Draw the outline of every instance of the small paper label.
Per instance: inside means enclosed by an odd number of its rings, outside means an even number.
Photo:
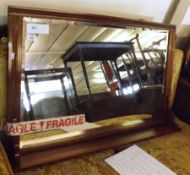
[[[29,41],[35,41],[37,38],[36,34],[27,34],[26,36],[26,40]]]
[[[49,24],[45,24],[35,23],[27,23],[27,34],[49,34]]]

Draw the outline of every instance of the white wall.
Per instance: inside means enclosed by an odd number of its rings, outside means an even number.
[[[7,9],[8,5],[13,5],[29,7],[29,6],[34,7],[53,9],[65,11],[79,12],[84,13],[89,13],[109,15],[114,16],[118,16],[139,19],[145,19],[151,21],[162,22],[165,16],[170,5],[173,0],[0,0],[0,24],[4,24],[6,23],[7,13]]]
[[[178,35],[177,46],[178,48],[183,47],[188,40],[190,33],[190,24],[182,24],[183,19],[190,5],[190,0],[0,0],[0,25],[7,24],[7,11],[8,5],[12,5],[30,7],[34,7],[52,9],[63,11],[81,13],[103,14],[104,15],[124,17],[128,18],[137,19],[142,19],[150,21],[158,22],[162,23],[163,22],[170,24],[175,24],[177,27],[177,37]]]

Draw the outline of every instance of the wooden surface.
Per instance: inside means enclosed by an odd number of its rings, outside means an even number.
[[[35,150],[30,151],[25,149],[20,151],[22,155],[20,157],[20,168],[23,169],[42,164],[49,163],[56,161],[78,156],[89,153],[112,148],[118,148],[116,147],[127,145],[127,144],[136,142],[140,140],[145,140],[145,139],[170,133],[175,131],[173,127],[161,126],[157,126],[153,128],[149,128],[142,129],[131,132],[126,133],[122,133],[119,135],[113,135],[110,137],[93,139],[89,139],[85,141],[82,141],[72,144],[58,146],[54,148],[52,146],[47,149],[39,150],[40,147],[38,147],[38,150],[33,151]]]
[[[20,136],[20,146],[21,150],[23,148],[32,147],[32,145],[37,145],[41,143],[44,144],[52,142],[52,141],[61,140],[65,138],[67,133],[66,131],[59,129],[61,130],[53,130],[42,132],[30,134]],[[144,120],[151,119],[151,118],[153,116],[144,114],[145,115],[136,115],[124,116],[116,118],[116,119],[114,118],[106,120],[102,120],[94,123],[101,127],[108,126],[112,126],[120,124],[124,124],[129,127],[134,125],[136,124],[143,123]]]
[[[6,63],[7,65],[7,59],[6,61],[7,55],[7,43],[3,44],[2,44],[0,40],[0,100],[1,98],[0,105],[0,127],[2,123],[3,122],[6,110],[6,92],[7,86],[6,82],[7,78],[6,76],[7,74],[5,73],[7,68]]]
[[[190,163],[190,150],[189,152],[190,144],[190,126],[184,123],[178,119],[176,119],[177,124],[182,130],[178,132],[144,141],[138,142],[137,145],[139,146],[164,164],[175,172],[179,175],[190,175],[190,169],[189,167]],[[60,161],[50,164],[36,167],[32,168],[22,171],[17,174],[24,175],[30,175],[28,174],[37,175],[53,175],[51,174],[58,175],[118,175],[115,171],[104,162],[104,159],[116,153],[116,150],[110,149],[104,151],[92,154],[84,155],[73,159],[69,159],[65,161]]]
[[[1,143],[0,141],[0,175],[13,175],[13,170],[12,172],[11,166],[8,160],[7,156]]]

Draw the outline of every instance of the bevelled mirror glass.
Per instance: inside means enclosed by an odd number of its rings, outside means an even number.
[[[108,25],[96,25],[93,23],[65,20],[23,17],[22,67],[21,84],[20,107],[21,121],[28,121],[48,119],[80,114],[85,114],[85,123],[79,126],[68,127],[68,129],[54,129],[47,131],[23,135],[20,136],[20,148],[27,148],[36,145],[49,143],[78,135],[82,135],[84,130],[97,130],[109,126],[125,126],[131,128],[149,122],[153,124],[159,121],[163,113],[163,97],[165,86],[166,65],[168,53],[168,46],[169,30],[157,28],[142,27],[138,25],[121,27]]]
[[[169,133],[177,129],[171,113],[169,102],[171,92],[172,70],[175,42],[175,26],[142,21],[138,21],[115,17],[97,15],[68,13],[41,9],[9,7],[9,15],[8,74],[6,128],[4,145],[12,163],[16,168],[21,169],[85,154],[110,148],[117,148],[144,139]]]

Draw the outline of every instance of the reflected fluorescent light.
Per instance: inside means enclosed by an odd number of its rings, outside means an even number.
[[[127,87],[122,89],[124,95],[128,95],[134,93],[132,92],[137,91],[141,88],[140,87],[138,84],[134,84],[132,87],[130,86]]]
[[[119,96],[119,92],[120,91],[116,90],[116,96]]]
[[[139,84],[134,84],[133,86],[133,90],[136,91],[140,89],[140,88]]]
[[[67,88],[70,84],[70,82],[68,78],[66,77],[68,76],[64,77],[64,84]]]
[[[89,66],[90,65],[95,61],[90,61],[87,65]]]
[[[119,72],[122,79],[128,77],[128,75],[126,71],[121,71]]]
[[[46,96],[43,94],[38,94],[31,97],[31,104],[34,105],[39,101],[45,98]]]
[[[124,126],[128,126],[140,124],[144,123],[144,120],[138,119],[136,120],[128,121],[122,124]]]
[[[115,78],[114,80],[113,78],[113,82],[117,82],[119,81]]]
[[[132,87],[128,86],[130,87],[127,87],[128,94],[132,94],[133,92],[133,91]]]
[[[125,53],[124,55],[123,53],[122,57],[119,58],[122,58],[123,56],[123,58],[128,60],[128,58]]]
[[[62,88],[60,80],[51,80],[51,81],[35,82],[30,81],[29,84],[30,89],[31,93],[35,94],[40,93],[42,93],[54,91],[58,91],[62,90]]]
[[[49,64],[48,67],[49,68],[53,68],[53,65]]]
[[[121,32],[111,40],[114,42],[124,42],[128,36],[129,35],[127,31],[123,31]]]
[[[99,66],[98,64],[97,66],[95,66],[92,70],[92,71],[96,71],[97,68],[98,70]]]
[[[105,39],[103,40],[106,41],[112,41],[115,36],[120,32],[121,32],[121,29],[117,29],[115,30]]]
[[[102,72],[98,72],[94,74],[93,77],[97,79],[100,78],[104,78],[104,76]]]
[[[105,79],[96,78],[96,79],[91,80],[95,83],[100,84],[106,83]]]
[[[131,86],[126,87],[128,88],[123,88],[122,90],[124,95],[128,95],[133,93],[133,90]]]
[[[23,104],[27,112],[30,110],[28,99],[26,93],[25,88],[26,90],[24,81],[21,81],[21,94],[23,94]]]
[[[30,17],[24,17],[24,20],[28,22],[31,22],[32,20],[32,18]]]
[[[124,95],[128,95],[128,92],[126,88],[123,88],[123,91]]]

